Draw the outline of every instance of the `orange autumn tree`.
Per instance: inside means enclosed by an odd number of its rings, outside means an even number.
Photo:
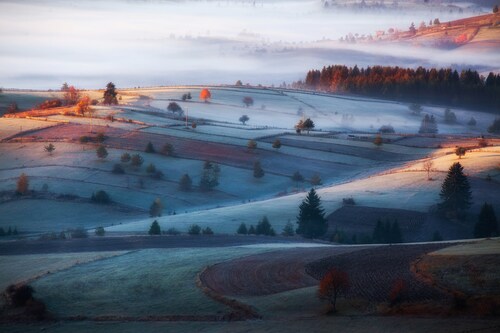
[[[87,95],[86,95],[80,99],[76,107],[76,110],[78,114],[84,115],[85,112],[89,112],[91,111],[90,104],[90,97]]]
[[[343,271],[333,268],[325,274],[321,280],[319,285],[318,296],[320,299],[328,301],[332,307],[331,313],[337,312],[336,306],[336,302],[337,298],[341,295],[345,295],[348,290],[350,286],[349,277],[347,273]]]
[[[204,101],[204,102],[208,102],[208,98],[209,99],[211,98],[211,94],[209,90],[205,88],[202,91],[201,89],[200,95],[200,99]]]
[[[80,96],[79,92],[74,86],[70,86],[65,92],[64,96],[64,100],[66,105],[73,105],[77,104],[78,101]]]

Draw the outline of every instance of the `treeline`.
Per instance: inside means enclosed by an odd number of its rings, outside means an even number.
[[[376,66],[363,68],[335,65],[326,67],[321,70],[311,70],[306,74],[305,82],[301,81],[294,83],[295,88],[311,89],[329,92],[342,92],[421,103],[441,104],[479,108],[495,113],[500,113],[500,74],[491,73],[485,78],[475,71],[469,69],[458,72],[449,68],[431,69],[420,67],[416,69],[386,66]]]

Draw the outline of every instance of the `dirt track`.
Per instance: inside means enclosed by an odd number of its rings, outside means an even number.
[[[10,241],[0,242],[0,255],[17,255],[30,254],[53,253],[90,252],[127,250],[134,250],[152,248],[189,248],[212,247],[223,247],[271,243],[293,243],[298,241],[284,237],[248,236],[227,235],[193,236],[182,235],[180,236],[136,236],[114,237],[95,237],[84,239],[58,240],[30,240]]]
[[[303,248],[282,250],[269,253],[253,255],[217,264],[207,268],[199,277],[203,285],[220,294],[234,296],[251,296],[266,295],[309,286],[317,285],[317,281],[306,273],[305,266],[309,263],[326,257],[360,250],[364,247],[342,247]]]

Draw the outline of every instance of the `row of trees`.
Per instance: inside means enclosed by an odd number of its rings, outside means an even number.
[[[423,101],[429,103],[464,106],[477,108],[477,106],[500,114],[500,75],[490,72],[486,78],[471,69],[463,70],[459,72],[450,68],[435,68],[427,69],[420,66],[416,69],[387,66],[376,66],[364,68],[352,67],[341,65],[326,66],[321,70],[310,70],[307,74],[304,82],[300,81],[295,83],[295,87],[332,92],[343,92],[410,101]]]

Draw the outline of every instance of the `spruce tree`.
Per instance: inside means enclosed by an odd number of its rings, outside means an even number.
[[[262,235],[275,236],[275,232],[270,223],[267,217],[268,216],[264,216],[258,223],[256,227],[256,234],[258,235]]]
[[[324,216],[324,211],[321,205],[321,201],[320,197],[316,194],[315,190],[312,188],[305,199],[301,204],[299,208],[300,209],[299,214],[297,217],[297,221],[298,227],[296,232],[306,238],[316,238],[324,235],[327,229],[327,222]]]
[[[179,190],[184,191],[190,191],[192,187],[192,181],[189,175],[188,174],[184,174],[181,178],[179,182]]]
[[[381,220],[379,219],[378,218],[377,223],[374,229],[372,237],[373,243],[385,243],[385,230],[384,225],[383,225]]]
[[[446,213],[451,212],[455,214],[466,209],[470,208],[472,196],[469,183],[467,177],[463,172],[463,168],[459,162],[455,162],[450,168],[441,188],[440,196],[442,201],[439,205],[440,210]]]
[[[159,224],[156,219],[151,225],[149,231],[148,230],[149,235],[160,235],[161,233],[161,229]]]
[[[492,204],[484,203],[481,209],[478,219],[477,223],[475,224],[474,233],[474,237],[479,238],[497,236],[498,234],[498,227],[497,220]]]
[[[110,105],[111,104],[118,104],[117,97],[116,99],[117,94],[115,86],[112,82],[109,82],[106,87],[106,89],[103,96],[105,98],[104,99],[103,103],[106,104]]]
[[[237,231],[237,234],[241,234],[245,235],[248,234],[248,230],[245,223],[241,223]]]

